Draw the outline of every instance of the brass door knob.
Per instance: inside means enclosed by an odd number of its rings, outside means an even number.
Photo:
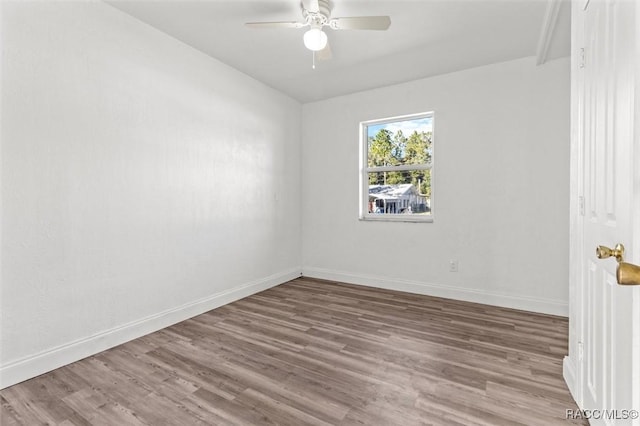
[[[624,262],[620,262],[616,272],[616,276],[618,284],[623,285],[640,285],[640,266]]]
[[[601,245],[596,248],[596,255],[599,259],[603,259],[611,257],[615,257],[618,262],[622,262],[624,259],[624,252],[625,250],[623,245],[619,243],[615,247],[614,249]]]
[[[618,263],[618,266],[616,272],[616,278],[619,285],[640,285],[640,266],[624,262],[624,252],[625,250],[623,245],[619,243],[612,249],[605,246],[598,246],[596,249],[596,255],[599,259],[603,259],[611,257],[615,257]]]

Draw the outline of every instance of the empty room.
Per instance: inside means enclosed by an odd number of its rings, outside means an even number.
[[[640,426],[640,3],[627,0],[0,0],[0,423],[4,425],[621,425]]]

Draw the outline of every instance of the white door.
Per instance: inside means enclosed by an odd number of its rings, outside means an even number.
[[[578,220],[574,221],[572,247],[578,252],[571,254],[579,269],[573,272],[576,284],[569,303],[574,303],[570,319],[576,336],[577,358],[576,384],[569,384],[582,410],[588,410],[591,424],[640,425],[632,410],[640,410],[640,360],[639,287],[621,286],[616,283],[616,260],[612,258],[599,260],[594,251],[599,244],[613,248],[619,242],[626,246],[625,261],[640,264],[639,220],[640,188],[638,169],[640,131],[639,66],[640,3],[633,0],[581,0],[573,2],[574,59],[572,73],[572,129],[578,165],[577,181],[571,185],[579,192]]]

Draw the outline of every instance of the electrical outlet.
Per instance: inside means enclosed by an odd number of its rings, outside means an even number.
[[[449,271],[452,272],[458,272],[459,268],[458,260],[450,260],[449,265]]]

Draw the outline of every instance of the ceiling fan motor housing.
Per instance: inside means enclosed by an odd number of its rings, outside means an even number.
[[[318,13],[323,16],[328,21],[331,14],[331,10],[329,0],[318,0]]]
[[[316,28],[320,28],[326,25],[329,25],[329,20],[331,12],[330,4],[328,0],[317,0],[317,12],[315,9],[315,4],[312,2],[309,9],[305,8],[304,3],[301,4],[303,12],[303,17],[305,18],[306,24],[312,27]]]

